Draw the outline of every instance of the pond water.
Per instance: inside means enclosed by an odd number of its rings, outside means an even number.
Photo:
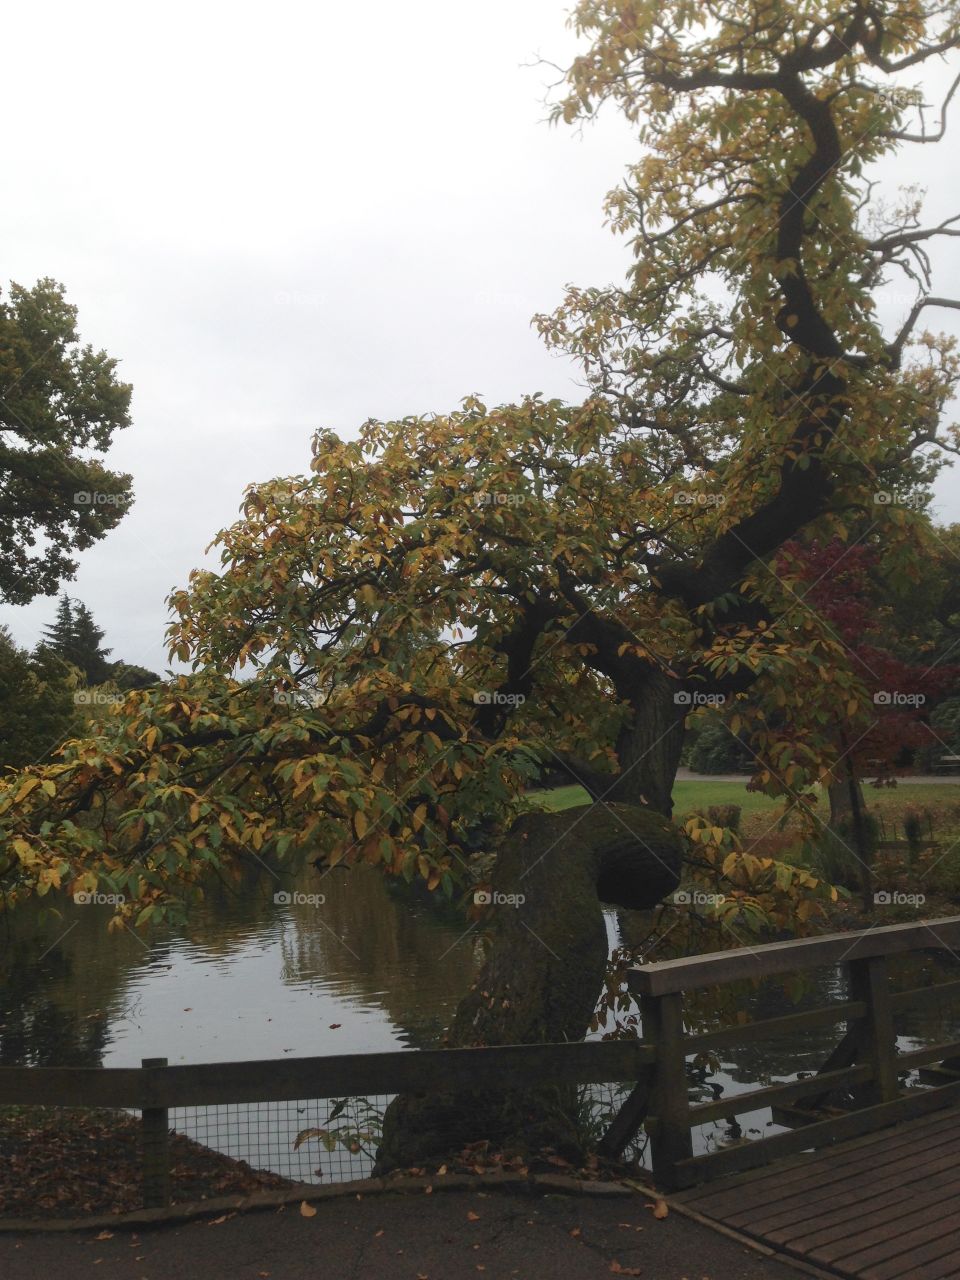
[[[173,1064],[425,1048],[436,1045],[483,959],[477,935],[452,908],[445,913],[406,890],[390,888],[381,873],[363,867],[321,874],[309,864],[281,884],[291,901],[274,902],[278,883],[251,882],[238,889],[215,884],[184,927],[141,936],[126,930],[107,933],[110,908],[57,902],[58,913],[32,904],[0,919],[0,1065],[136,1066],[146,1057],[165,1057]],[[327,1125],[332,1104],[308,1099],[301,1102],[176,1112],[175,1128],[225,1152],[291,1177],[315,1181],[362,1175],[370,1169],[364,1149],[317,1151],[315,1143],[293,1151],[298,1131]],[[724,1049],[718,1069],[707,1075],[691,1073],[691,1097],[699,1102],[818,1069],[837,1039],[833,1029]],[[745,994],[744,1006],[752,1016],[769,1016],[842,998],[842,980],[836,972],[817,973],[798,1004],[776,983]],[[899,1029],[905,1046],[960,1036],[960,1015],[927,1008],[907,1016]],[[703,1126],[694,1136],[698,1153],[740,1136],[776,1132],[768,1112]],[[919,956],[899,976],[903,986],[921,985],[932,976],[933,959]],[[338,1123],[363,1131],[365,1118],[351,1101]],[[610,911],[606,918],[611,947],[618,943],[617,917]],[[598,1090],[593,1102],[602,1111],[616,1096]],[[709,1013],[697,1029],[710,1029]]]

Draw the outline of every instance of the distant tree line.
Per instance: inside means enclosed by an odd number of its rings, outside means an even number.
[[[63,741],[80,733],[98,706],[81,692],[104,685],[119,692],[148,687],[161,681],[160,675],[139,665],[108,660],[112,650],[103,647],[104,633],[85,604],[62,594],[58,603],[55,621],[44,630],[43,638],[32,652],[18,646],[6,627],[0,626],[0,767],[18,768],[47,759]]]

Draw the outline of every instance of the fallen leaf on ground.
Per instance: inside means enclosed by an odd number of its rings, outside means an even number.
[[[628,1276],[641,1276],[643,1272],[638,1268],[633,1268],[623,1267],[617,1260],[611,1261],[610,1270],[613,1274]]]
[[[100,1232],[95,1238],[95,1239],[99,1241],[111,1239],[113,1238],[113,1233],[109,1231],[105,1230]]]
[[[653,1215],[655,1219],[664,1219],[668,1216],[669,1210],[667,1203],[662,1200],[656,1200],[653,1210]]]
[[[481,1216],[471,1210],[467,1212],[467,1219],[470,1221],[479,1221]]]
[[[577,1238],[581,1236],[581,1227],[574,1227],[569,1233],[571,1237]]]
[[[305,1201],[302,1201],[300,1207],[300,1215],[306,1218],[311,1218],[317,1215],[317,1209],[309,1204]]]

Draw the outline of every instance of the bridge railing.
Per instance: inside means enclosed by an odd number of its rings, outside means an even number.
[[[960,980],[895,993],[891,989],[888,965],[891,956],[928,951],[952,952],[960,946],[960,916],[698,955],[635,967],[627,981],[641,1008],[644,1040],[653,1045],[656,1053],[623,1110],[643,1115],[650,1136],[654,1181],[674,1190],[727,1173],[762,1165],[777,1158],[851,1138],[960,1101],[960,1072],[949,1069],[960,1055],[960,1040],[900,1053],[894,1023],[895,1013],[960,994]],[[686,1063],[687,1056],[770,1036],[844,1022],[845,1034],[817,1074],[696,1105],[689,1102]],[[699,1034],[684,1032],[683,994],[732,982],[838,966],[848,971],[848,999],[823,1007]],[[859,1106],[846,1113],[804,1123],[796,1130],[694,1156],[691,1128],[705,1122],[805,1100],[814,1106],[837,1089],[853,1089]],[[900,1074],[933,1063],[943,1064],[933,1088],[901,1089]]]

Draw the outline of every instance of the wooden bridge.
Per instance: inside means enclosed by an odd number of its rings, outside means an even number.
[[[652,1039],[657,1052],[606,1140],[613,1147],[628,1131],[631,1112],[644,1114],[651,1140],[654,1180],[674,1193],[678,1207],[838,1275],[873,1280],[960,1278],[960,1041],[947,1041],[899,1053],[896,1026],[898,1013],[960,996],[960,980],[892,992],[888,969],[890,957],[911,952],[954,952],[960,945],[960,918],[948,918],[679,959],[634,970],[629,980],[642,1005],[644,1040]],[[685,1065],[687,1056],[785,1032],[796,1033],[842,1023],[845,1031],[819,1071],[803,1078],[691,1106]],[[737,980],[829,967],[845,967],[849,976],[847,998],[825,1007],[697,1035],[684,1034],[683,994]],[[768,1108],[786,1132],[694,1156],[691,1130],[700,1124]],[[901,1085],[902,1075],[920,1073],[912,1088]]]
[[[511,1046],[175,1066],[154,1058],[139,1068],[0,1068],[0,1106],[75,1106],[127,1108],[141,1112],[144,1204],[161,1209],[171,1201],[170,1109],[371,1095],[525,1088],[543,1082],[627,1084],[600,1144],[601,1154],[616,1160],[644,1128],[649,1135],[653,1182],[682,1209],[842,1276],[874,1280],[960,1278],[960,1039],[900,1052],[896,1020],[906,1011],[960,997],[960,979],[908,990],[893,990],[887,966],[898,955],[960,951],[960,916],[701,955],[635,967],[627,978],[642,1007],[642,1038],[571,1044]],[[837,1028],[835,1047],[816,1072],[697,1104],[691,1103],[687,1058],[785,1034],[796,1038],[822,1028]],[[813,970],[844,971],[847,989],[830,1005],[696,1034],[683,997],[733,983]],[[702,1125],[768,1109],[779,1132],[695,1154],[693,1133]]]

